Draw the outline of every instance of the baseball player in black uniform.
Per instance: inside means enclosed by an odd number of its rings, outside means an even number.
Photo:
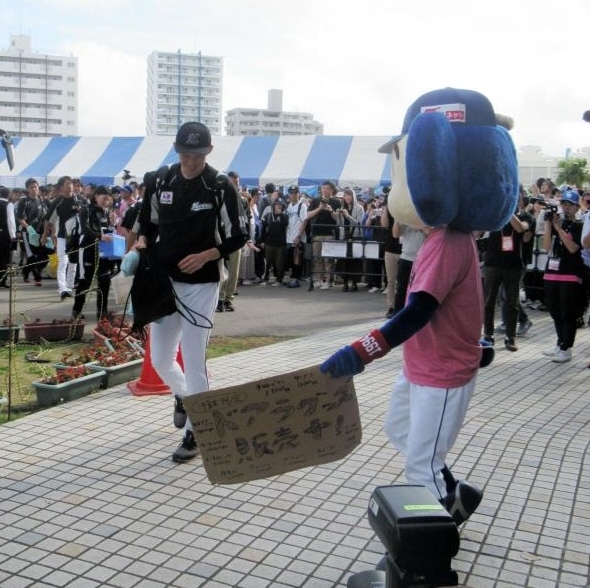
[[[243,247],[247,239],[246,219],[235,187],[206,162],[206,158],[213,148],[209,129],[202,123],[186,122],[178,130],[174,146],[180,161],[171,167],[156,187],[154,193],[145,196],[139,215],[139,228],[136,248],[154,247],[159,261],[172,281],[178,311],[152,323],[150,330],[151,361],[156,372],[171,389],[176,397],[174,420],[175,426],[186,429],[181,443],[171,458],[177,462],[189,461],[198,454],[190,420],[186,416],[181,398],[209,390],[206,363],[206,348],[218,299],[219,285],[225,274],[224,259],[231,253]],[[184,373],[176,359],[179,344],[184,364]]]

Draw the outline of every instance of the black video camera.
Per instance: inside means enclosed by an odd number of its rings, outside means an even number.
[[[552,222],[554,217],[558,212],[558,206],[555,204],[546,204],[544,218],[544,220],[551,222]]]

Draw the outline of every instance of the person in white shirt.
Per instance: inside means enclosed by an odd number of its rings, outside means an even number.
[[[16,226],[14,206],[10,199],[10,190],[2,186],[0,189],[0,287],[5,288],[11,287],[7,284],[8,269],[11,263],[12,249],[12,245],[16,238]]]
[[[286,211],[288,217],[287,236],[287,267],[291,267],[291,279],[287,286],[291,288],[299,287],[302,276],[302,267],[304,251],[304,244],[306,243],[307,205],[301,198],[298,185],[291,185],[288,190],[289,200],[289,204]]]

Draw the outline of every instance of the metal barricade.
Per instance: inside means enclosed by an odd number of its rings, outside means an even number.
[[[384,252],[384,242],[366,239],[361,235],[346,239],[339,239],[336,234],[332,236],[322,235],[314,236],[312,232],[311,241],[306,248],[306,259],[308,267],[309,284],[308,291],[314,290],[314,283],[327,282],[328,286],[339,280],[345,282],[349,281],[356,284],[372,279],[376,282],[381,283],[385,275],[383,264]],[[333,227],[336,233],[341,226],[316,225],[312,227]],[[356,233],[363,233],[359,228]]]

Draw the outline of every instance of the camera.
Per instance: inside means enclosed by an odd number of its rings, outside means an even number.
[[[327,199],[322,198],[321,200],[321,204],[325,205],[326,206],[330,205],[330,201],[331,200]]]
[[[558,212],[558,206],[554,204],[546,204],[544,219],[547,221],[552,222],[554,217]]]

